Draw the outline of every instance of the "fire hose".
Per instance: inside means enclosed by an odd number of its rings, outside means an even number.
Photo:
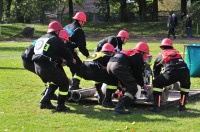
[[[80,101],[82,99],[89,97],[93,97],[94,96],[96,92],[96,88],[88,88],[86,89],[72,90],[70,94],[71,94],[71,99],[76,102]]]

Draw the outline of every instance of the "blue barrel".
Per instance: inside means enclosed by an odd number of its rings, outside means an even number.
[[[191,44],[187,46],[186,49],[186,61],[187,65],[190,70],[190,76],[193,77],[200,77],[200,44]]]

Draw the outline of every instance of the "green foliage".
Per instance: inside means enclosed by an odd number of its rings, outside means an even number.
[[[188,10],[188,14],[190,15],[194,22],[199,23],[200,23],[200,13],[199,15],[200,9],[200,1],[196,1],[198,2],[195,2],[190,6]]]
[[[154,22],[135,23],[111,23],[113,22],[107,23],[91,23],[89,22],[85,24],[83,28],[85,32],[86,36],[99,37],[103,36],[114,35],[118,33],[121,29],[125,29],[129,32],[131,36],[145,35],[150,36],[166,36],[167,33],[166,24],[165,22],[160,22],[152,23]],[[34,36],[35,38],[39,37],[47,31],[47,25],[37,24],[27,24],[15,23],[13,24],[0,24],[1,28],[1,36],[0,40],[6,39],[11,37],[13,35],[20,33],[25,26],[35,27],[35,32]],[[16,38],[21,37],[23,36],[16,36]],[[179,34],[178,31],[177,34]]]

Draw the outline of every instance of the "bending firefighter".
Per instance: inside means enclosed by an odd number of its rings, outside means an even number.
[[[126,30],[123,30],[119,31],[119,32],[117,36],[110,36],[105,38],[100,41],[99,42],[96,47],[95,52],[97,52],[101,51],[102,48],[104,44],[108,43],[112,44],[117,52],[122,50],[122,45],[126,43],[129,38],[129,34]]]
[[[66,45],[64,43],[58,36],[59,32],[62,30],[62,26],[59,22],[55,21],[53,21],[49,24],[48,29],[47,34],[46,34],[38,39],[34,48],[34,52],[33,59],[35,67],[35,70],[38,76],[40,76],[44,83],[45,82],[51,82],[55,84],[55,85],[59,87],[58,99],[56,108],[50,101],[50,96],[54,93],[57,88],[57,87],[53,88],[53,87],[48,88],[45,93],[40,102],[40,108],[42,109],[46,108],[47,109],[54,109],[57,111],[67,111],[70,109],[64,105],[68,94],[69,82],[65,73],[63,69],[59,66],[63,63],[63,59],[70,63],[75,62],[71,53],[68,49]]]
[[[148,53],[149,55],[149,47],[146,42],[139,42],[136,46],[135,48],[128,50],[123,50],[118,53],[115,54],[109,61],[107,66],[107,70],[109,74],[113,75],[119,80],[122,85],[122,87],[125,87],[126,89],[124,95],[125,96],[121,99],[120,99],[115,108],[114,111],[115,114],[128,114],[129,112],[125,110],[124,106],[128,106],[127,107],[134,101],[135,101],[135,96],[138,90],[137,85],[138,83],[141,87],[145,87],[144,84],[143,76],[144,64],[144,60],[143,60]]]
[[[153,70],[154,79],[153,80],[153,90],[154,106],[152,110],[152,111],[156,112],[160,112],[161,111],[160,107],[161,107],[160,101],[161,103],[161,95],[163,91],[163,87],[170,85],[178,81],[180,82],[180,86],[181,86],[180,90],[181,98],[179,106],[179,110],[182,111],[186,110],[185,103],[186,105],[186,99],[188,95],[190,87],[190,79],[189,70],[187,66],[179,52],[175,49],[174,50],[172,42],[170,39],[166,38],[164,39],[163,39],[161,44],[160,47],[163,50],[158,55],[154,63]],[[164,72],[161,73],[161,69],[164,68]]]
[[[118,81],[116,77],[109,75],[106,69],[107,65],[107,64],[110,58],[115,54],[115,50],[113,46],[111,44],[107,43],[102,47],[102,48],[100,52],[97,52],[92,56],[84,61],[81,67],[81,73],[83,78],[87,80],[91,80],[95,81],[95,86],[99,96],[99,104],[101,104],[106,107],[110,107],[112,108],[115,106],[112,101],[112,93],[117,90]],[[102,85],[102,83],[106,83],[108,86],[108,87],[106,91],[106,95],[105,100],[101,89]]]

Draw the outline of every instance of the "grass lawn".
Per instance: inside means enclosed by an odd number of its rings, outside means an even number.
[[[146,107],[137,106],[129,108],[133,114],[120,116],[113,114],[113,109],[104,108],[96,104],[70,103],[66,103],[72,110],[68,113],[55,113],[49,110],[42,110],[39,108],[41,96],[41,92],[44,90],[44,86],[41,80],[35,75],[25,70],[22,65],[20,55],[31,42],[0,42],[0,125],[0,131],[11,132],[56,132],[119,132],[168,132],[181,131],[196,132],[200,130],[200,99],[190,100],[187,105],[189,111],[185,112],[178,112],[178,105],[163,109],[163,110],[159,115],[148,111]],[[155,42],[149,42],[151,53],[155,59],[156,54],[160,51],[159,46],[160,41]],[[190,89],[200,89],[200,78],[192,78],[191,79],[192,84]],[[93,82],[82,80],[81,87],[85,88],[93,86]],[[88,41],[88,48],[91,54],[97,42],[95,41]],[[173,46],[183,52],[183,42],[180,43],[176,42]],[[127,43],[124,47],[125,50],[135,46],[136,41]],[[67,67],[65,67],[66,72],[69,77],[72,76]],[[85,59],[80,52],[80,58]],[[57,104],[54,100],[53,104]]]

